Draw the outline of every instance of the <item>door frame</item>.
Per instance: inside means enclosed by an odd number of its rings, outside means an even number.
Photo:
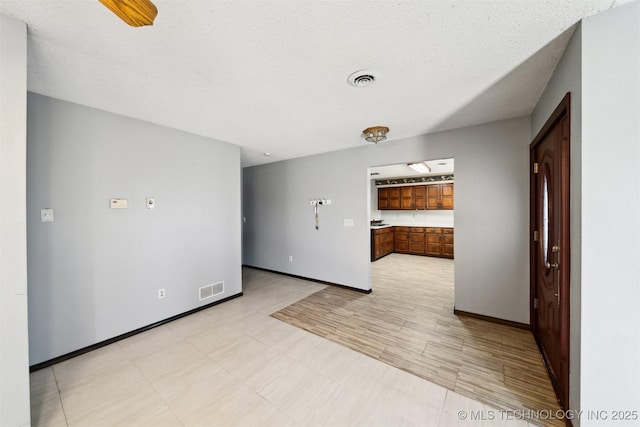
[[[541,353],[559,403],[564,410],[569,409],[570,381],[570,252],[570,158],[571,124],[570,93],[567,92],[530,145],[530,278],[530,327]],[[536,188],[534,168],[534,155],[536,145],[541,142],[551,129],[566,116],[567,134],[566,141],[561,141],[561,155],[562,163],[560,179],[561,183],[561,211],[560,215],[561,229],[560,244],[561,248],[559,261],[561,266],[560,275],[560,294],[563,310],[563,317],[561,321],[561,339],[560,346],[566,346],[567,358],[562,361],[567,376],[566,380],[567,388],[561,393],[557,380],[552,372],[551,365],[536,334],[537,318],[534,299],[537,295],[536,273],[537,269],[535,253],[537,241],[534,240],[534,232],[536,228]]]

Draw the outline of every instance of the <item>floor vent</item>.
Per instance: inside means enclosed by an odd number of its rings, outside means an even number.
[[[223,293],[224,291],[224,282],[223,281],[205,286],[199,288],[199,300],[201,301]]]

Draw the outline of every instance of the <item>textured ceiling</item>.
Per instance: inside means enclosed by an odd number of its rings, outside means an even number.
[[[314,1],[310,0],[154,1],[159,11],[154,27],[132,28],[121,21],[96,0],[0,1],[0,12],[28,23],[28,87],[30,91],[241,145],[244,166],[371,144],[361,137],[362,129],[375,125],[390,126],[389,140],[530,114],[566,45],[574,24],[584,17],[608,9],[626,1],[598,0],[428,0]],[[360,69],[374,69],[378,80],[373,85],[359,88],[347,84],[348,75]]]

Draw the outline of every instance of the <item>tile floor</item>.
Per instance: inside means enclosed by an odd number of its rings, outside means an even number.
[[[324,288],[318,284],[252,269],[244,269],[244,296],[31,374],[32,426],[224,426],[392,426],[407,425],[430,426],[476,426],[529,425],[515,414],[506,414],[469,398],[335,343],[272,318],[270,314]]]

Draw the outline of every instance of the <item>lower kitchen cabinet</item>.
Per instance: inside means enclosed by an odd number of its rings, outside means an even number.
[[[426,235],[426,255],[431,256],[442,256],[442,228],[427,228]]]
[[[448,258],[454,258],[454,232],[453,228],[443,228],[443,241],[442,256]]]
[[[409,227],[409,254],[424,255],[425,253],[425,232],[423,227]]]
[[[395,243],[394,247],[394,251],[398,253],[409,253],[409,227],[394,227],[394,239]]]
[[[414,227],[396,226],[379,229],[375,229],[371,231],[371,260],[374,261],[393,252],[399,253],[448,258],[454,258],[454,228],[430,227]]]
[[[371,260],[374,261],[382,257],[394,252],[394,234],[393,227],[388,227],[384,228],[371,230]]]
[[[453,228],[426,228],[426,255],[430,256],[450,258],[454,258],[454,235]]]

